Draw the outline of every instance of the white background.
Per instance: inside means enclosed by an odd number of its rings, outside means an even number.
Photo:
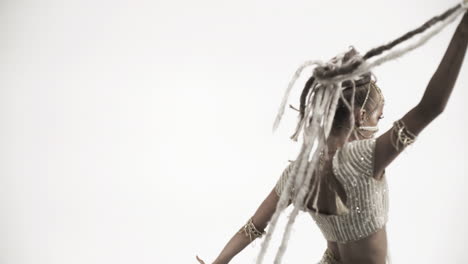
[[[2,0],[0,7],[0,264],[196,263],[196,253],[209,262],[214,259],[232,235],[246,222],[273,187],[288,160],[296,157],[300,146],[289,139],[296,123],[296,112],[288,109],[277,133],[271,134],[271,128],[285,88],[299,64],[308,59],[326,60],[354,45],[361,53],[396,38],[457,3],[453,1],[420,0],[248,1],[201,0],[197,1],[124,1]],[[468,69],[465,64],[445,112],[430,125],[410,148],[387,169],[390,191],[389,250],[394,263],[467,263],[468,227],[466,180]],[[374,70],[387,100],[380,131],[386,130],[419,101],[447,46],[458,20],[420,49]],[[297,220],[283,263],[316,263],[325,249],[325,241],[308,214],[302,213]],[[259,240],[235,257],[231,263],[252,263],[260,248]],[[295,87],[290,103],[297,107],[299,94],[307,76],[303,76]],[[280,235],[278,231],[265,262],[271,263]],[[277,231],[281,230],[287,217],[283,214]]]

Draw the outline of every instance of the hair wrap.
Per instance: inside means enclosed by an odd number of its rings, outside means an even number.
[[[287,222],[279,249],[276,253],[274,264],[280,264],[287,247],[287,243],[291,235],[292,227],[300,210],[305,210],[311,198],[318,214],[317,201],[320,189],[321,176],[318,172],[311,183],[312,177],[318,168],[317,164],[321,152],[327,152],[326,141],[330,133],[340,97],[348,109],[353,113],[356,86],[370,82],[372,69],[388,61],[393,60],[425,44],[430,39],[455,20],[458,16],[466,11],[467,4],[463,3],[449,9],[442,14],[431,19],[418,28],[409,32],[387,44],[370,50],[363,56],[359,55],[351,46],[349,51],[342,53],[325,63],[315,60],[305,62],[297,69],[286,90],[273,126],[273,131],[278,127],[285,109],[291,91],[295,83],[305,68],[311,66],[315,66],[312,77],[308,80],[300,97],[301,106],[299,110],[299,119],[292,138],[296,142],[302,131],[303,141],[299,153],[290,170],[290,176],[283,187],[287,190],[294,188],[294,192],[285,191],[281,193],[275,212],[270,221],[257,258],[257,264],[262,263],[280,215],[288,205],[288,201],[292,200],[294,207]],[[398,50],[392,49],[418,35],[422,35],[418,41]],[[346,100],[343,94],[343,89],[354,89],[350,103]],[[346,137],[350,136],[354,126],[354,115],[350,114],[351,129]],[[375,57],[374,61],[368,60]]]

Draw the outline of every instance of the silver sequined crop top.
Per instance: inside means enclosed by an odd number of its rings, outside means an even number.
[[[382,228],[386,224],[388,217],[388,195],[387,184],[385,174],[380,181],[372,177],[375,146],[376,138],[371,139],[357,140],[346,143],[341,148],[336,151],[332,161],[333,172],[337,179],[343,186],[347,196],[346,204],[340,206],[346,209],[345,214],[333,215],[329,215],[317,213],[311,210],[309,211],[325,238],[330,241],[343,243],[360,239],[366,237]],[[293,164],[292,162],[282,174],[275,187],[277,194],[280,195],[285,185]],[[338,199],[341,203],[341,199],[337,198],[337,208],[340,208]]]

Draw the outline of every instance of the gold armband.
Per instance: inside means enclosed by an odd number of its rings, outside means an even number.
[[[411,132],[406,128],[406,126],[402,120],[399,120],[395,122],[394,123],[391,136],[391,140],[392,144],[395,148],[398,151],[406,147],[411,144],[416,140],[417,136]]]
[[[248,222],[243,226],[239,232],[243,232],[248,238],[249,236],[250,241],[252,241],[266,233],[264,231],[262,232],[257,229],[253,223],[252,218],[250,218]]]

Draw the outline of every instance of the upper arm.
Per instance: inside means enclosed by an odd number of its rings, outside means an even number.
[[[398,150],[394,147],[392,141],[396,141],[393,134],[393,127],[387,131],[376,139],[375,153],[374,164],[374,177],[379,177],[385,169],[403,150],[403,147]],[[437,117],[438,113],[434,114],[434,112],[429,113],[424,110],[425,108],[418,105],[412,109],[406,114],[403,116],[402,120],[408,130],[412,133],[417,136],[429,123]]]
[[[265,199],[260,205],[256,211],[252,218],[252,220],[257,228],[260,230],[264,230],[275,212],[277,204],[279,200],[279,198],[277,194],[273,188],[271,191]]]
[[[291,163],[285,168],[273,189],[271,191],[265,199],[258,208],[252,218],[255,225],[259,230],[264,230],[275,212],[282,192],[286,185],[293,163]],[[289,200],[288,205],[292,202]]]

